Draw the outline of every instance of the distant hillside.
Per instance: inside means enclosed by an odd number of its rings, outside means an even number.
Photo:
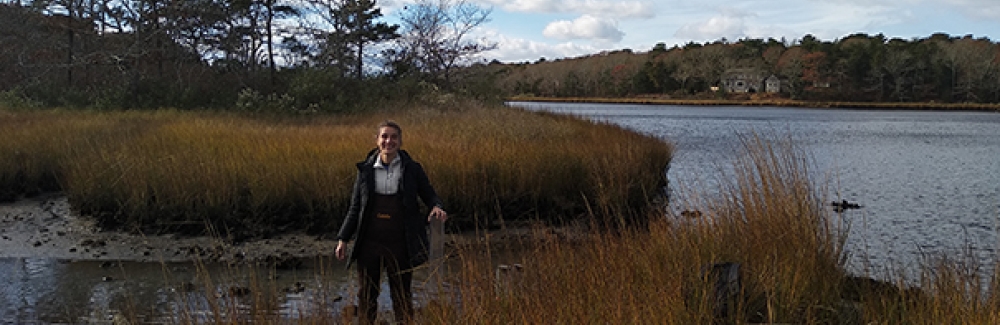
[[[721,41],[708,44],[690,43],[682,47],[668,48],[662,43],[645,52],[622,50],[574,58],[511,64],[494,63],[476,67],[476,71],[489,71],[494,86],[505,96],[566,97],[602,97],[607,98],[636,97],[668,99],[735,99],[756,98],[865,102],[1000,103],[1000,45],[986,38],[958,37],[940,34],[914,40],[888,39],[882,35],[853,34],[835,41],[821,41],[810,35],[790,44],[779,40],[745,39],[734,42]]]

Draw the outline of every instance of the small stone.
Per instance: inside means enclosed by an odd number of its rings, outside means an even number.
[[[228,289],[229,296],[234,297],[245,296],[250,294],[251,290],[247,287],[233,286]]]
[[[185,282],[180,285],[180,290],[184,292],[192,292],[198,289],[196,285],[190,282]]]

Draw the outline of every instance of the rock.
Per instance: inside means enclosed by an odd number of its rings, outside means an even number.
[[[194,283],[190,282],[185,282],[180,285],[178,289],[183,292],[193,292],[197,290],[197,286]]]
[[[703,214],[701,211],[695,210],[684,210],[679,214],[683,217],[692,218],[694,219],[701,218]]]
[[[233,297],[237,297],[249,295],[251,292],[250,288],[246,287],[238,286],[233,286],[228,288],[227,292],[228,292],[229,296]]]
[[[101,269],[102,268],[106,268],[117,267],[121,266],[121,263],[116,261],[105,261],[100,264]]]
[[[712,314],[717,319],[725,319],[736,314],[736,309],[741,304],[738,300],[742,292],[740,264],[731,262],[713,264],[702,269],[702,276],[709,280],[713,287],[709,294],[712,296]]]
[[[286,294],[287,293],[291,293],[296,294],[304,292],[306,288],[304,284],[300,282],[295,282],[292,286],[285,289]]]

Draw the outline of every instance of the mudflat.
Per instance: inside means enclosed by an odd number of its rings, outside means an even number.
[[[209,236],[193,237],[181,237],[173,235],[148,235],[115,231],[101,231],[92,218],[75,214],[65,196],[57,194],[49,194],[0,205],[0,258],[43,257],[64,260],[134,261],[145,262],[168,262],[191,261],[241,263],[245,262],[292,263],[299,259],[326,256],[332,257],[337,241],[304,234],[285,234],[265,239],[259,239],[238,243],[231,243],[223,239]]]

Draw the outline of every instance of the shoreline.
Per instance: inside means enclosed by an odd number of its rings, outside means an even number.
[[[151,235],[136,234],[125,231],[100,229],[92,217],[80,215],[73,211],[66,197],[60,193],[51,193],[0,204],[0,259],[19,258],[44,258],[72,262],[111,262],[176,263],[192,262],[240,265],[245,263],[277,267],[281,269],[296,268],[318,258],[331,258],[338,264],[345,262],[333,259],[337,241],[333,239],[299,232],[291,232],[234,243],[221,238],[210,236],[184,236],[173,234]],[[534,227],[529,224],[520,224],[501,229],[444,234],[443,242],[449,251],[468,245],[521,245],[531,242],[551,240],[579,240],[586,231],[579,225],[554,228]]]
[[[674,99],[637,97],[627,98],[577,97],[515,97],[505,98],[505,101],[534,102],[567,103],[627,104],[654,105],[705,106],[768,106],[825,109],[829,108],[840,109],[862,109],[943,111],[1000,112],[1000,104],[964,103],[910,102],[847,102],[825,101],[806,101],[783,99],[757,99],[739,100],[717,99]]]
[[[278,266],[293,266],[306,259],[318,256],[333,256],[336,241],[298,233],[289,233],[267,238],[238,243],[229,243],[222,239],[209,236],[146,235],[98,229],[93,218],[79,215],[72,210],[65,196],[58,194],[45,194],[37,197],[23,198],[13,202],[0,204],[0,258],[49,258],[66,261],[121,261],[144,262],[172,262],[243,263],[268,264]]]

